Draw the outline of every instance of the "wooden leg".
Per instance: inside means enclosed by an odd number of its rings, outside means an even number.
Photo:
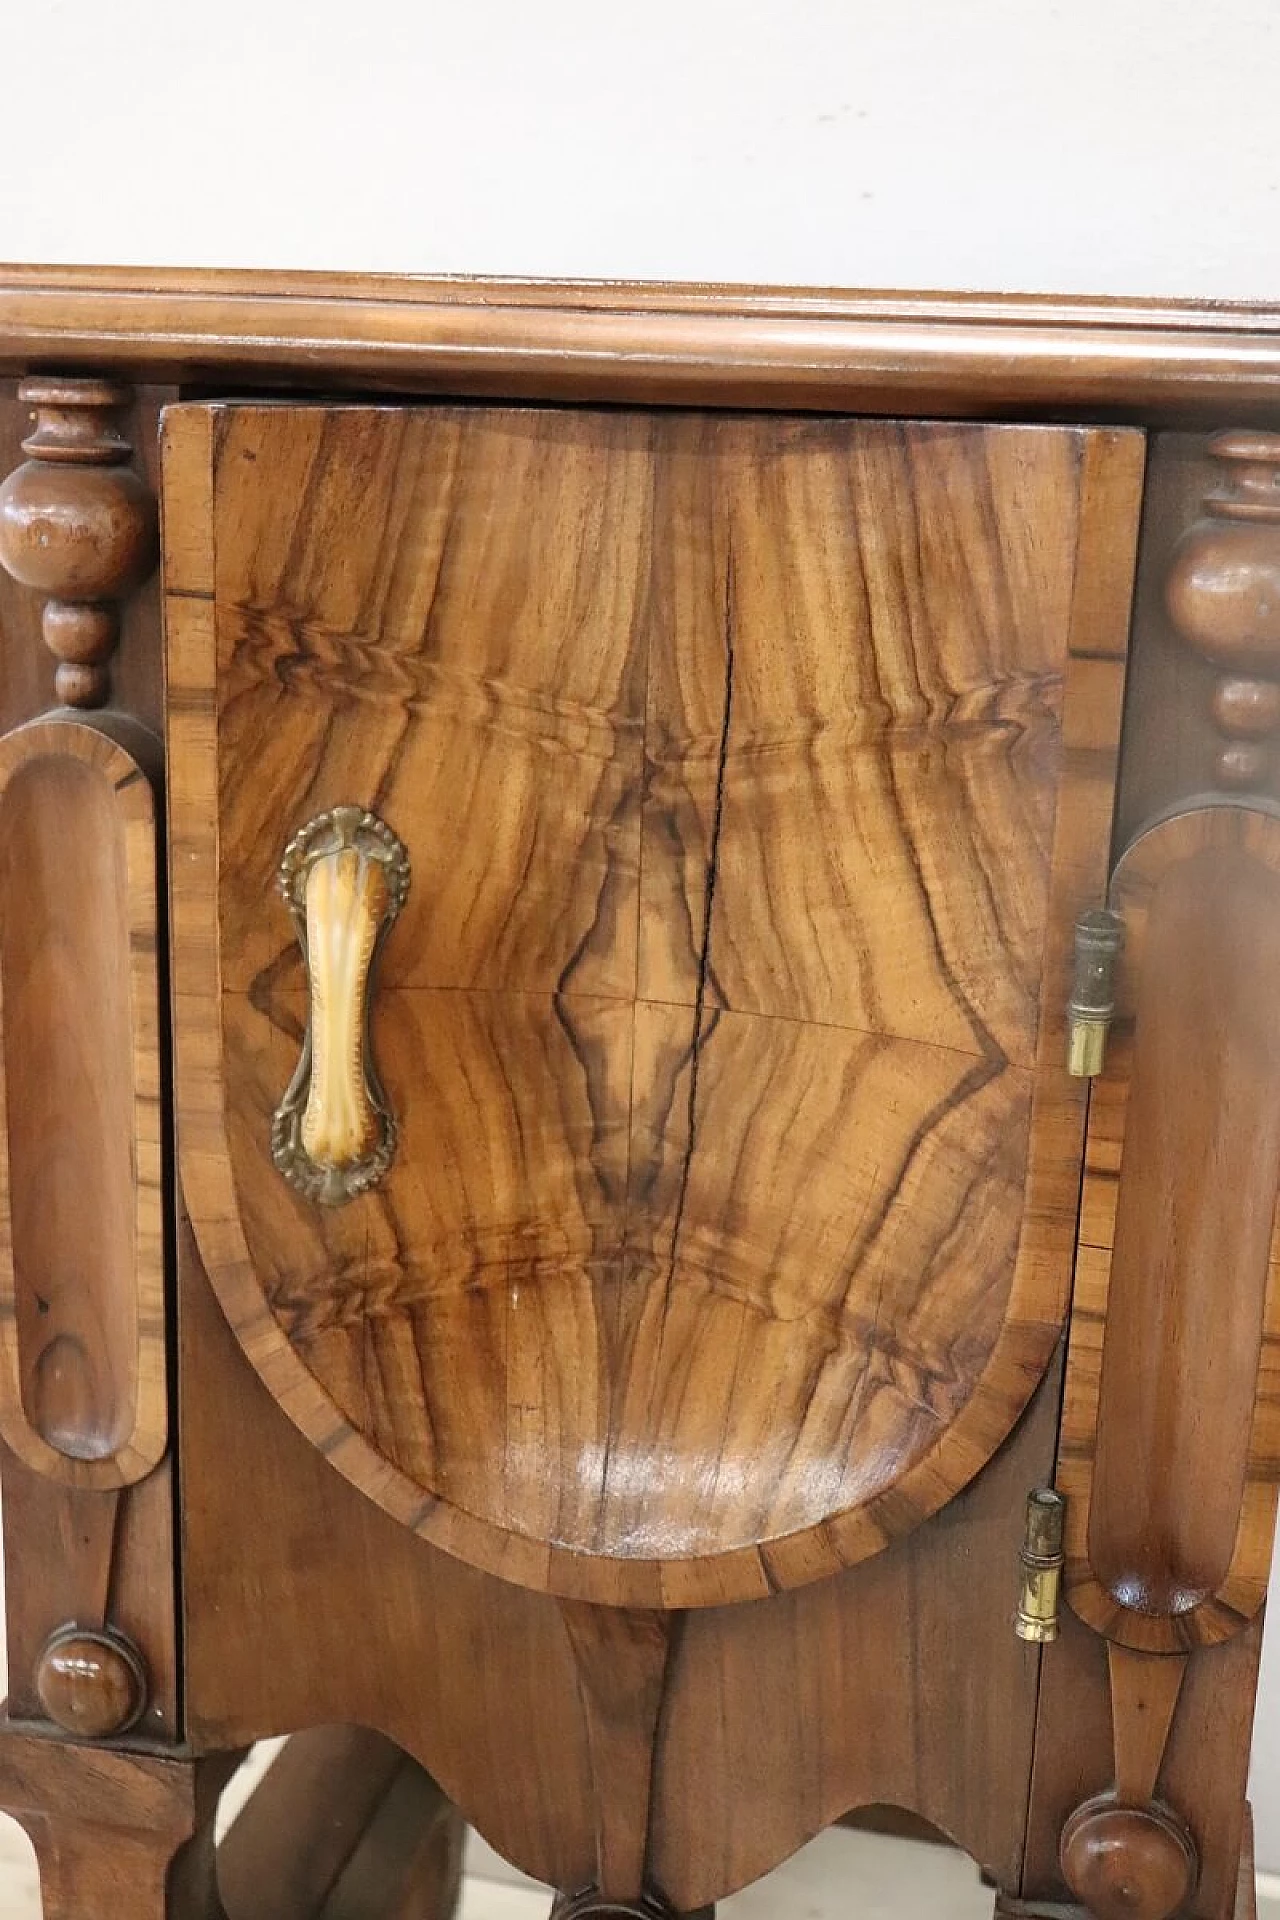
[[[1246,1804],[1232,1920],[1257,1920],[1252,1809]],[[1054,1920],[1068,1920],[1069,1916],[1080,1916],[1082,1920],[1090,1920],[1086,1909],[1055,1901],[1051,1902],[1024,1901],[997,1891],[993,1920],[1044,1920],[1044,1916],[1052,1914]]]
[[[130,1833],[121,1829],[24,1816],[24,1822],[35,1844],[39,1865],[44,1920],[108,1920],[109,1916],[126,1916],[133,1920],[221,1920],[212,1901],[203,1909],[177,1895],[170,1901],[171,1852],[159,1835]]]
[[[202,1848],[212,1858],[212,1829],[219,1791],[239,1756],[199,1759],[120,1753],[35,1735],[10,1725],[0,1727],[0,1808],[14,1816],[31,1836],[39,1864],[44,1920],[221,1920],[210,1873],[201,1869]]]
[[[214,1852],[217,1797],[242,1756],[234,1754],[199,1759],[125,1753],[76,1745],[0,1724],[0,1808],[18,1819],[32,1839],[39,1863],[44,1920],[256,1920],[275,1912],[295,1920],[451,1920],[459,1892],[464,1824],[426,1772],[384,1737],[358,1729],[328,1727],[293,1736]]]
[[[259,1920],[264,1913],[287,1915],[293,1920],[450,1920],[459,1893],[464,1822],[429,1776],[384,1736],[357,1728],[329,1727],[293,1735],[238,1816],[217,1852],[217,1884],[226,1920]]]

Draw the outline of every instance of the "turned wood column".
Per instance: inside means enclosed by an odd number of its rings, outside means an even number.
[[[110,695],[110,662],[120,636],[120,603],[152,571],[157,555],[157,509],[149,487],[130,465],[133,449],[118,421],[132,390],[105,380],[39,378],[23,382],[18,396],[34,409],[35,428],[22,445],[29,458],[0,485],[0,563],[16,580],[46,596],[42,617],[43,638],[57,660],[56,689],[59,702],[79,709],[105,705]]]
[[[202,1758],[120,1753],[78,1746],[0,1725],[0,1808],[14,1816],[30,1836],[38,1860],[44,1920],[225,1920],[213,1882],[213,1837],[218,1795],[240,1757],[232,1754]]]
[[[1280,1141],[1280,1018],[1273,984],[1280,969],[1280,824],[1272,802],[1280,727],[1280,435],[1231,430],[1208,443],[1219,473],[1173,549],[1163,584],[1164,610],[1180,641],[1212,670],[1203,698],[1216,736],[1207,772],[1214,791],[1178,794],[1130,837],[1113,870],[1107,903],[1124,925],[1115,1028],[1091,1101],[1058,1483],[1067,1500],[1066,1593],[1075,1614],[1106,1640],[1114,1775],[1071,1812],[1060,1832],[1061,1876],[1096,1920],[1162,1920],[1223,1905],[1221,1842],[1203,1826],[1204,1806],[1169,1785],[1167,1754],[1196,1663],[1249,1626],[1266,1597],[1276,1505],[1277,1356],[1280,1352],[1280,1243],[1275,1232]]]
[[[1167,576],[1166,609],[1181,638],[1215,669],[1218,676],[1211,700],[1212,719],[1221,738],[1214,769],[1218,786],[1235,792],[1263,788],[1273,769],[1280,721],[1280,433],[1229,431],[1214,436],[1208,450],[1222,465],[1222,484],[1203,499],[1203,516],[1182,538]]]

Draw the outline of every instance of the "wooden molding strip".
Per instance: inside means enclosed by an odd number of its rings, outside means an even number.
[[[1036,411],[1113,418],[1280,417],[1280,308],[1246,305],[687,286],[208,271],[0,266],[0,372],[83,368],[163,381],[245,382],[578,400],[595,399],[993,417]]]

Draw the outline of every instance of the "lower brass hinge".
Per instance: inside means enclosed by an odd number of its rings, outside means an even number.
[[[1020,1554],[1021,1584],[1014,1631],[1026,1641],[1045,1643],[1057,1638],[1060,1583],[1064,1559],[1063,1548],[1065,1499],[1049,1487],[1038,1487],[1027,1498],[1024,1539]]]

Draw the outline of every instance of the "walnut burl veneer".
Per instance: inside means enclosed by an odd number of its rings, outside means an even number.
[[[297,409],[174,410],[167,418],[166,481],[178,498],[209,495],[214,564],[206,601],[188,591],[172,609],[180,1100],[197,1085],[181,1064],[218,1012],[228,1128],[185,1179],[197,1241],[250,1356],[331,1458],[414,1530],[494,1572],[583,1600],[693,1606],[763,1595],[864,1558],[954,1494],[1000,1443],[1045,1367],[1062,1325],[1083,1091],[1062,1062],[1063,930],[1100,867],[1108,798],[1085,756],[1116,745],[1121,667],[1080,636],[1074,590],[1111,506],[1136,490],[1142,443],[1132,434],[496,412]],[[371,1023],[401,1147],[378,1191],[323,1214],[283,1192],[261,1144],[305,1004],[287,923],[261,909],[287,834],[355,790],[405,841],[414,881],[384,953]],[[1123,601],[1094,609],[1109,633],[1122,629]]]
[[[51,1920],[450,1920],[464,1819],[553,1892],[558,1920],[695,1920],[845,1815],[950,1840],[983,1869],[1002,1920],[1254,1920],[1246,1767],[1277,1492],[1280,1130],[1280,314],[1264,309],[946,296],[0,268],[0,751],[0,1424],[10,1696],[0,1728],[0,1798],[34,1842]],[[217,1796],[254,1740],[290,1738],[226,1839],[215,1845]]]

